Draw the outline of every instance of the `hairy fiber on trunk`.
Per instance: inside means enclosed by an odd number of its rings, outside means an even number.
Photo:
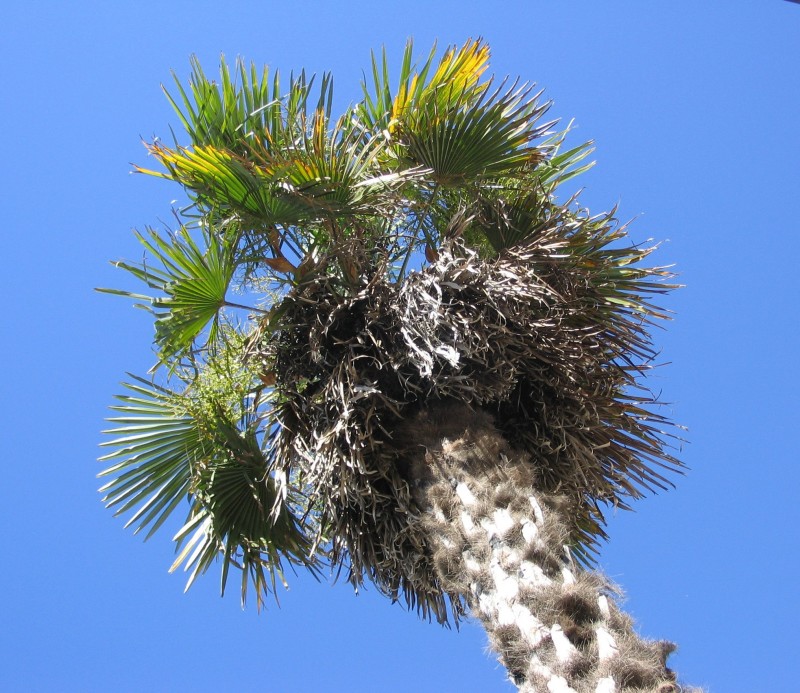
[[[566,545],[569,535],[565,502],[537,491],[537,467],[507,444],[486,414],[474,412],[464,405],[450,403],[428,409],[407,428],[419,451],[411,462],[414,469],[414,497],[423,511],[418,520],[428,540],[435,568],[445,589],[463,594],[473,614],[483,623],[493,647],[520,691],[559,693],[617,693],[639,691],[665,693],[681,691],[665,661],[675,645],[644,640],[634,632],[631,619],[620,611],[613,600],[616,590],[602,575],[576,566]]]

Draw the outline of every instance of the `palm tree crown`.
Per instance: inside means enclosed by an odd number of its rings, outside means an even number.
[[[186,144],[147,146],[159,167],[142,172],[178,182],[189,197],[175,230],[140,233],[149,258],[143,263],[116,263],[148,286],[147,295],[115,290],[149,309],[154,318],[159,379],[131,377],[115,408],[105,501],[150,537],[188,497],[188,518],[175,536],[180,550],[174,565],[190,570],[190,582],[221,558],[223,588],[231,565],[242,571],[242,599],[253,584],[260,604],[288,562],[318,572],[324,562],[345,570],[354,586],[368,578],[386,593],[443,622],[463,614],[464,596],[437,573],[415,492],[421,478],[410,421],[433,404],[456,403],[491,416],[506,442],[530,455],[533,484],[564,507],[570,553],[587,563],[603,533],[603,506],[627,507],[630,500],[670,484],[664,474],[681,466],[669,453],[669,424],[654,409],[655,399],[639,382],[654,356],[648,328],[665,314],[651,300],[670,289],[667,270],[640,265],[652,249],[631,245],[613,212],[593,216],[572,197],[559,203],[555,189],[588,168],[589,144],[565,148],[566,133],[544,119],[549,106],[529,83],[487,80],[488,46],[472,40],[437,57],[435,49],[417,65],[409,42],[396,77],[391,77],[386,56],[375,58],[360,101],[334,120],[331,76],[324,75],[317,86],[302,73],[284,84],[277,74],[222,62],[219,81],[207,78],[196,60],[189,84],[170,96],[186,132]]]

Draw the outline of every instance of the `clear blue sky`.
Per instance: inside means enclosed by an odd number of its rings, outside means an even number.
[[[503,671],[485,652],[484,635],[472,625],[457,633],[424,623],[369,591],[355,598],[346,584],[317,584],[301,574],[266,614],[240,610],[236,593],[220,600],[214,573],[183,596],[184,576],[166,574],[173,556],[168,532],[144,544],[101,507],[95,478],[102,420],[125,371],[143,373],[150,364],[150,320],[123,301],[91,291],[124,281],[107,260],[141,256],[130,229],[167,219],[178,191],[167,183],[128,174],[131,162],[146,163],[140,138],[166,137],[176,121],[159,89],[172,68],[185,77],[192,52],[213,72],[220,52],[288,70],[333,71],[341,103],[357,99],[360,74],[381,44],[396,57],[410,35],[423,50],[481,35],[493,46],[493,71],[537,81],[555,101],[554,114],[577,122],[576,138],[596,140],[598,166],[583,179],[585,203],[598,212],[618,202],[636,240],[664,239],[658,262],[675,265],[686,288],[668,301],[678,317],[658,338],[666,365],[653,378],[675,419],[689,427],[682,457],[692,470],[673,491],[638,503],[637,512],[614,517],[601,564],[628,592],[627,606],[648,636],[675,639],[682,649],[673,662],[684,679],[720,693],[790,691],[796,686],[798,538],[798,283],[800,196],[800,6],[783,0],[645,3],[640,1],[370,2],[205,2],[9,2],[0,21],[2,167],[0,171],[4,234],[2,380],[3,465],[0,510],[4,544],[0,574],[0,689],[7,691],[210,691],[227,690],[387,692],[508,691]]]

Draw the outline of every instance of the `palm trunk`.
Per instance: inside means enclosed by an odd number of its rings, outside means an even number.
[[[429,539],[436,572],[445,590],[464,595],[474,615],[483,622],[492,646],[520,691],[556,693],[620,693],[627,690],[664,693],[680,690],[671,671],[666,666],[666,658],[675,647],[670,643],[645,641],[633,631],[631,619],[620,611],[612,599],[613,588],[602,576],[575,566],[565,545],[568,536],[564,505],[536,490],[536,467],[531,461],[512,449],[496,430],[488,416],[471,412],[467,407],[456,404],[418,418],[413,431],[421,451],[412,466],[416,501],[424,511],[420,521]]]

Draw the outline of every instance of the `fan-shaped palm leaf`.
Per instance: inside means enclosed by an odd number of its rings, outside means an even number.
[[[535,170],[531,172],[531,176],[541,187],[545,194],[550,194],[559,186],[587,171],[595,165],[593,161],[578,165],[593,153],[594,149],[591,142],[583,143],[566,151],[561,151],[567,136],[571,129],[571,124],[563,130],[542,141],[540,147],[545,156]]]
[[[313,214],[314,208],[307,203],[308,196],[300,194],[292,179],[298,168],[297,162],[272,159],[263,165],[257,166],[228,150],[216,148],[210,145],[197,146],[193,149],[170,149],[159,144],[150,145],[150,152],[166,167],[166,173],[136,167],[139,172],[171,179],[180,183],[190,192],[201,207],[210,207],[240,216],[247,221],[253,220],[257,224],[293,224]]]
[[[149,230],[148,236],[137,234],[140,241],[161,264],[161,268],[142,263],[137,265],[121,262],[115,263],[146,283],[151,288],[163,292],[163,296],[149,297],[124,291],[104,289],[102,291],[124,295],[138,300],[147,299],[149,304],[139,304],[152,311],[156,317],[156,342],[160,348],[160,358],[166,359],[187,349],[210,322],[212,323],[209,338],[213,341],[218,330],[220,310],[225,306],[242,307],[225,299],[236,267],[234,257],[235,239],[225,240],[222,236],[204,233],[205,250],[193,239],[187,229],[183,228],[168,240],[154,230]]]
[[[135,533],[149,527],[147,539],[159,528],[190,491],[192,460],[203,459],[206,446],[195,423],[188,415],[179,413],[175,405],[175,394],[135,377],[136,382],[124,384],[130,394],[116,396],[121,404],[110,407],[121,414],[109,419],[115,427],[105,432],[115,435],[114,440],[102,444],[118,448],[99,459],[104,462],[114,462],[100,476],[118,475],[99,490],[105,494],[104,501],[120,515],[138,507],[125,526],[136,525]]]
[[[362,116],[371,124],[384,122],[396,155],[412,165],[430,169],[435,181],[450,185],[481,177],[496,176],[534,164],[542,157],[530,143],[545,133],[550,124],[538,124],[549,105],[538,102],[539,94],[532,95],[532,87],[527,85],[491,88],[491,82],[479,82],[488,65],[489,48],[480,41],[469,41],[461,48],[448,50],[429,79],[433,53],[417,72],[411,72],[411,44],[407,48],[397,94],[392,98],[385,61],[382,72],[373,64],[374,96],[369,96],[361,110]]]
[[[181,394],[134,377],[134,383],[124,383],[130,394],[117,396],[121,403],[111,408],[121,414],[110,419],[114,427],[105,432],[116,437],[102,445],[117,448],[100,460],[114,463],[99,475],[115,477],[101,488],[106,504],[120,514],[132,513],[125,526],[134,525],[136,533],[147,528],[146,540],[161,527],[183,500],[189,504],[189,515],[175,537],[180,552],[171,570],[183,564],[190,573],[188,586],[219,559],[223,559],[222,584],[223,591],[231,564],[243,570],[243,600],[249,580],[255,585],[259,602],[274,585],[276,573],[282,580],[282,558],[305,566],[317,573],[305,522],[294,518],[290,505],[295,492],[281,488],[268,473],[266,459],[256,438],[257,424],[251,413],[245,412],[241,428],[231,421],[231,414],[225,411],[225,395],[220,395],[218,400],[201,395]]]
[[[231,70],[223,57],[220,62],[220,77],[218,82],[207,78],[197,58],[193,56],[191,60],[192,71],[187,92],[176,75],[174,77],[179,96],[174,98],[165,88],[166,94],[195,146],[206,146],[230,150],[237,154],[244,154],[251,142],[260,142],[277,150],[291,147],[303,133],[301,120],[305,114],[314,79],[308,80],[302,71],[297,78],[291,75],[286,93],[282,91],[280,75],[275,70],[270,81],[269,69],[265,67],[260,74],[252,63],[248,69],[243,61],[237,60],[235,69]],[[332,83],[329,75],[323,75],[317,107],[329,114],[332,94]]]

